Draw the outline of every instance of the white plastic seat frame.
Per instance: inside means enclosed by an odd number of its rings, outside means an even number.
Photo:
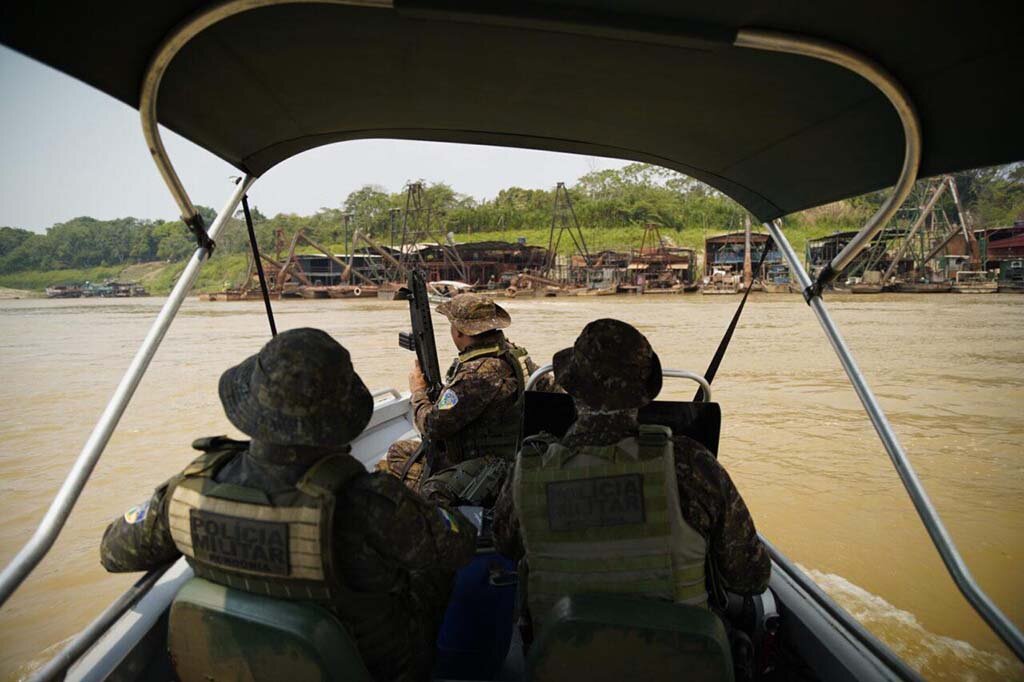
[[[668,369],[663,369],[662,374],[663,377],[689,379],[698,383],[703,389],[703,402],[711,402],[711,387],[706,378],[702,375],[688,370]],[[552,364],[547,364],[540,367],[532,373],[528,379],[525,390],[531,391],[541,377],[553,371],[554,368]]]
[[[801,284],[806,299],[836,353],[949,574],[968,602],[1017,656],[1024,662],[1024,635],[980,587],[969,570],[908,459],[899,440],[821,298],[821,285],[835,278],[868,245],[907,197],[916,181],[921,151],[921,127],[914,106],[903,86],[881,65],[847,47],[809,37],[757,29],[740,29],[733,47],[791,54],[826,61],[860,75],[885,95],[898,114],[905,135],[905,153],[901,172],[891,195],[843,250],[826,267],[816,282],[812,281],[783,233],[779,219],[765,224]],[[0,574],[0,608],[51,549],[165,334],[210,252],[202,246],[197,248],[161,310],[36,531]],[[186,224],[200,225],[198,214],[167,155],[157,125],[157,99],[161,78],[176,54],[198,33],[226,18],[261,7],[285,4],[332,4],[392,8],[391,0],[228,0],[203,9],[175,29],[158,48],[143,79],[139,106],[143,131],[157,167],[181,210]],[[207,233],[214,240],[255,179],[248,175],[239,181]]]

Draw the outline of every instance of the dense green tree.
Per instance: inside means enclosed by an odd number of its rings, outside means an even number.
[[[33,234],[31,231],[18,228],[6,227],[0,227],[0,259],[12,251]]]

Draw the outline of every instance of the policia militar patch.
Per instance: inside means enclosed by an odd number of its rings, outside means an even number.
[[[642,474],[623,475],[546,483],[548,523],[550,531],[568,531],[631,524],[641,524],[645,522],[645,513]]]
[[[290,576],[289,551],[289,530],[286,522],[259,521],[213,513],[197,509],[190,509],[190,525],[192,545],[196,560],[228,568],[263,574]]]

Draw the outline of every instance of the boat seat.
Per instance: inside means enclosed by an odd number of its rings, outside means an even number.
[[[653,682],[686,680],[690,682],[718,681],[731,682],[734,678],[732,659],[724,625],[714,613],[705,608],[627,595],[581,594],[564,597],[556,603],[545,620],[545,626],[530,648],[527,658],[527,680],[538,682],[585,679],[591,682],[641,680]]]
[[[645,424],[656,424],[670,427],[674,434],[686,436],[702,444],[717,457],[721,427],[721,408],[717,402],[654,401],[639,410],[639,422]],[[575,419],[575,408],[572,397],[563,393],[528,391],[525,395],[525,405],[523,437],[545,432],[561,438]]]
[[[224,680],[239,682],[327,680],[371,681],[355,643],[340,622],[326,609],[310,602],[286,601],[235,590],[198,578],[193,578],[182,587],[171,606],[169,620],[169,648],[174,668],[181,682]]]

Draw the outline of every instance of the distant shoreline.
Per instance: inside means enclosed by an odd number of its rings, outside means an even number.
[[[46,296],[41,292],[31,290],[0,287],[0,300],[14,300],[28,298],[40,298]]]

